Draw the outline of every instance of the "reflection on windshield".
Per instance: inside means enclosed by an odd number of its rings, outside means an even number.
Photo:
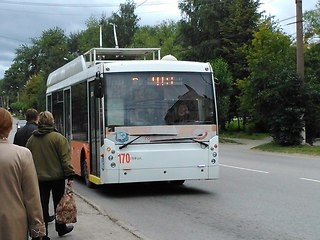
[[[106,84],[105,104],[106,125],[112,128],[112,126],[145,126],[162,125],[185,124],[195,124],[204,123],[213,124],[215,120],[215,112],[213,98],[213,91],[210,74],[190,73],[170,73],[170,78],[173,81],[167,81],[162,85],[154,82],[154,77],[155,73],[116,73],[107,75]]]

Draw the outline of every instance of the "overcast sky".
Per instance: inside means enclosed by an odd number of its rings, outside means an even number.
[[[125,0],[67,0],[57,0],[53,1],[45,0],[25,0],[21,1],[15,0],[0,0],[0,14],[1,18],[0,29],[0,79],[2,79],[5,71],[9,68],[15,55],[15,50],[24,44],[30,44],[30,38],[37,38],[41,36],[42,32],[55,27],[59,27],[65,30],[66,36],[70,33],[85,29],[85,23],[92,15],[99,19],[103,13],[108,17],[112,12],[116,12],[119,8],[119,3],[125,3]],[[141,19],[139,25],[153,25],[161,23],[164,20],[180,20],[180,12],[178,8],[178,0],[134,0],[137,6],[136,13]],[[295,22],[296,8],[295,0],[260,0],[261,4],[261,10],[265,10],[267,14],[275,16],[280,23],[284,30],[290,34],[295,35],[295,25],[290,23]],[[318,0],[303,0],[303,11],[314,9]]]

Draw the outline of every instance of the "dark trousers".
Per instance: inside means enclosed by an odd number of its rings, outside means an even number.
[[[39,186],[41,202],[42,206],[43,216],[44,219],[49,219],[49,208],[50,192],[52,192],[53,203],[54,207],[54,212],[56,212],[56,210],[57,206],[63,195],[65,191],[65,182],[64,178],[59,180],[49,181],[39,181]],[[55,225],[55,229],[59,232],[62,231],[66,228],[66,224],[58,224],[56,221]],[[48,231],[48,223],[46,220],[45,225],[46,223],[47,233]]]

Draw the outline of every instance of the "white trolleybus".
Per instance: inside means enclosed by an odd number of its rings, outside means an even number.
[[[218,179],[219,173],[218,132],[216,99],[214,79],[212,69],[209,63],[178,61],[170,55],[160,59],[160,48],[93,48],[50,74],[47,81],[46,102],[47,109],[54,114],[56,127],[70,141],[72,154],[72,161],[76,174],[84,178],[88,186],[103,184],[130,183],[135,182],[157,182],[162,181],[182,184],[186,180]]]

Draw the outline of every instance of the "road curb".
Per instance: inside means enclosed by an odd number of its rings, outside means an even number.
[[[143,235],[141,232],[125,222],[118,219],[108,213],[103,209],[99,206],[80,194],[78,192],[74,191],[74,194],[79,198],[96,210],[99,214],[105,217],[123,229],[129,232],[133,235],[139,239],[144,240],[151,240],[151,239]]]

